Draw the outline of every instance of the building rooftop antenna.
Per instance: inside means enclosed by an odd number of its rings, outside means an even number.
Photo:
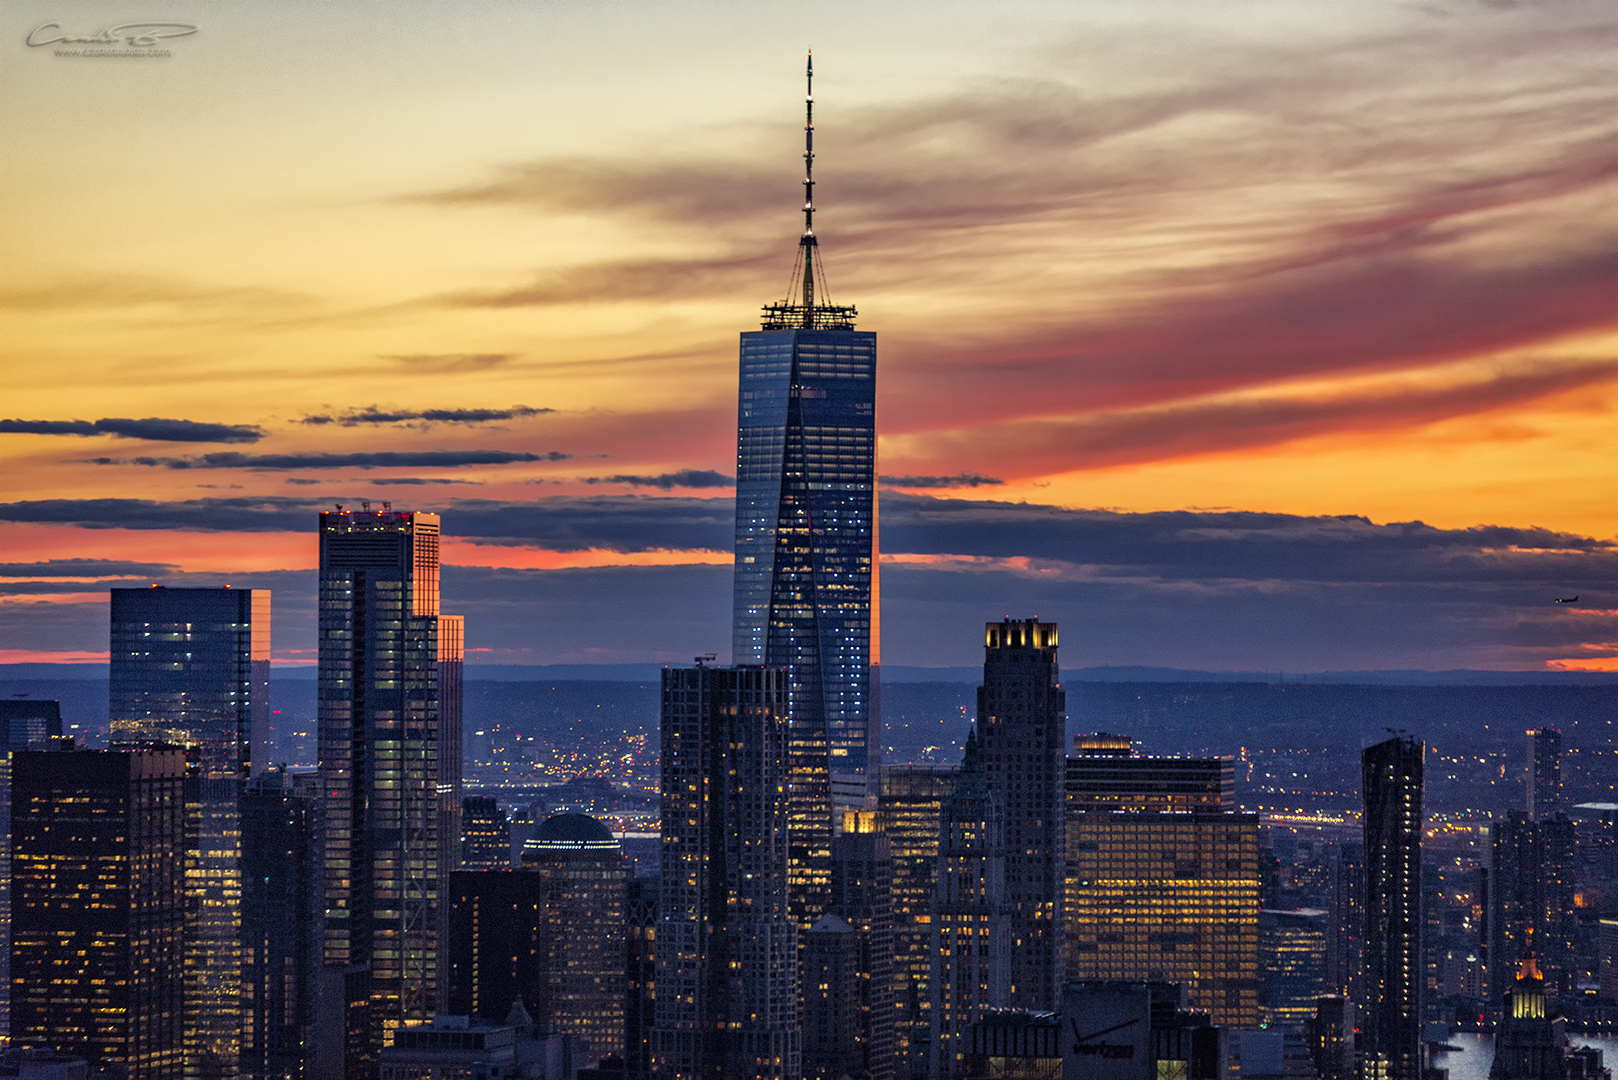
[[[765,306],[763,328],[767,330],[794,329],[853,329],[856,310],[853,306],[842,307],[831,304],[813,225],[814,211],[814,177],[813,67],[811,51],[806,63],[804,178],[804,229],[787,297],[782,303]]]

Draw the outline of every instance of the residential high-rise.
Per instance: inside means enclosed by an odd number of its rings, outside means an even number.
[[[926,1075],[930,1038],[932,935],[930,907],[936,884],[943,802],[954,792],[959,770],[956,766],[924,765],[883,766],[879,810],[883,831],[889,840],[892,859],[892,881],[895,1067],[899,1080],[919,1080]]]
[[[409,1020],[424,1020],[436,1013],[440,802],[439,793],[439,519],[435,514],[369,509],[327,512],[320,519],[319,644],[318,709],[321,783],[325,796],[325,887],[324,960],[329,966],[368,967],[370,1039],[362,1070],[374,1077],[385,1031]]]
[[[983,684],[978,693],[978,733],[986,781],[1004,816],[1005,904],[1010,951],[1006,977],[1007,1007],[1039,1011],[1060,1009],[1063,978],[1063,915],[1065,884],[1065,694],[1059,685],[1057,625],[1051,623],[1009,619],[987,625]]]
[[[1003,818],[998,798],[989,785],[976,730],[969,734],[955,788],[942,807],[935,890],[930,908],[932,970],[929,978],[931,995],[927,1072],[928,1080],[948,1080],[955,1076],[969,1049],[972,1027],[986,1010],[1005,1008],[1011,942],[1006,907],[1006,863]]]
[[[321,956],[321,919],[324,911],[323,834],[317,775],[271,768],[250,779],[241,802],[242,840],[242,1027],[241,1074],[253,1080],[303,1080],[311,1073]]]
[[[875,401],[876,334],[854,329],[856,308],[830,303],[813,228],[812,97],[806,127],[805,226],[789,293],[783,302],[765,306],[761,330],[741,334],[732,662],[787,670],[790,695],[793,913],[803,932],[823,913],[829,884],[830,841],[838,809],[873,809],[880,764],[879,655]]]
[[[447,900],[450,910],[448,937],[442,948],[443,992],[446,1014],[480,1017],[491,1022],[505,1018],[519,999],[531,1016],[546,1016],[550,1011],[550,980],[551,926],[544,896],[544,880],[532,872],[503,869],[453,871]]]
[[[1537,822],[1521,811],[1509,811],[1504,819],[1493,823],[1491,830],[1486,956],[1492,995],[1496,1000],[1513,989],[1521,962],[1532,955],[1542,978],[1542,991],[1554,999],[1576,991],[1574,944],[1578,921],[1574,901],[1577,864],[1574,823],[1562,814]]]
[[[665,1080],[793,1080],[801,1071],[797,928],[788,909],[788,679],[785,672],[761,667],[663,669],[661,699],[661,859],[660,922],[656,938],[655,1071]]]
[[[19,751],[12,754],[12,1045],[80,1054],[95,1068],[133,1080],[180,1080],[184,1066],[184,993],[186,752],[176,749],[128,751]]]
[[[265,589],[175,588],[111,589],[110,668],[110,727],[113,746],[169,744],[186,747],[195,767],[199,811],[187,861],[186,1008],[186,1075],[236,1076],[241,1038],[240,799],[249,775],[268,766],[271,593]]]
[[[1067,976],[1070,981],[1104,979],[1165,979],[1182,985],[1193,1008],[1207,1011],[1218,1026],[1255,1029],[1259,1023],[1260,828],[1257,814],[1153,811],[1088,811],[1069,816],[1067,856]]]
[[[625,1045],[623,1055],[626,1080],[649,1080],[652,1076],[656,986],[656,959],[660,880],[658,876],[646,875],[633,878],[628,883],[625,902],[626,970]]]
[[[464,678],[464,616],[440,615],[438,622],[438,657],[437,674],[439,709],[438,720],[438,795],[440,804],[438,830],[439,846],[440,897],[447,892],[449,874],[458,867],[462,856],[463,810],[462,769]]]
[[[1365,1058],[1392,1080],[1421,1080],[1422,968],[1421,939],[1422,917],[1421,894],[1424,765],[1425,745],[1418,738],[1396,736],[1362,750],[1362,814],[1365,863],[1362,986],[1365,997],[1360,1034]]]
[[[5,733],[6,742],[0,746],[0,1045],[6,1044],[9,1033],[11,911],[10,907],[11,843],[10,793],[11,787],[11,752],[45,744],[45,739],[62,737],[60,703],[54,700],[0,699],[0,730]]]
[[[860,971],[861,932],[834,914],[825,914],[810,931],[803,957],[804,1002],[803,1061],[805,1080],[834,1080],[861,1074],[866,1064],[861,1044]]]
[[[845,811],[841,828],[832,843],[831,912],[855,930],[858,942],[855,1001],[858,1020],[853,1044],[858,1053],[858,1064],[852,1074],[866,1076],[873,1080],[894,1080],[892,886],[893,864],[890,840],[881,830],[881,819],[876,811]],[[807,1073],[810,1033],[805,1025],[805,1068]]]
[[[1553,817],[1567,809],[1563,798],[1560,768],[1562,733],[1556,728],[1542,727],[1527,731],[1526,806],[1529,819],[1536,822]]]
[[[521,871],[540,878],[540,895],[546,910],[550,938],[548,1015],[534,1015],[537,1021],[551,1024],[558,1033],[588,1042],[590,1063],[609,1054],[620,1054],[624,1045],[625,975],[624,901],[631,870],[618,841],[600,821],[585,814],[568,813],[549,816],[523,847]]]

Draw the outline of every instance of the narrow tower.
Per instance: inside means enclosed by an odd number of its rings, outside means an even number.
[[[855,307],[831,304],[814,228],[812,62],[805,124],[804,228],[787,297],[763,308],[762,329],[741,334],[733,663],[785,669],[788,673],[790,750],[791,882],[794,918],[805,934],[825,910],[829,894],[831,839],[840,810],[873,809],[879,766],[877,528],[875,417],[876,334],[854,330]]]
[[[1397,736],[1362,750],[1364,881],[1363,989],[1366,1012],[1361,1032],[1368,1061],[1380,1061],[1388,1080],[1419,1080],[1421,1074],[1422,958],[1421,941],[1421,866],[1425,743],[1413,738]]]

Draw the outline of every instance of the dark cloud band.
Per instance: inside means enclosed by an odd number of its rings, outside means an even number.
[[[641,475],[625,474],[584,478],[583,482],[590,485],[615,484],[671,490],[675,488],[705,489],[735,487],[736,479],[713,470],[682,469],[674,472],[654,475]]]
[[[973,473],[965,472],[950,476],[929,476],[923,475],[879,476],[879,482],[887,487],[917,489],[945,489],[976,488],[982,486],[1002,485],[1004,481],[999,478]]]
[[[337,468],[461,467],[547,461],[552,462],[570,460],[573,455],[557,451],[542,454],[492,450],[472,450],[462,451],[437,450],[433,451],[285,454],[246,454],[235,452],[222,452],[184,458],[163,457],[103,458],[89,459],[96,465],[133,465],[174,469],[247,469],[261,471]]]
[[[304,417],[297,422],[307,425],[325,425],[334,424],[345,427],[398,425],[411,422],[464,424],[473,425],[554,413],[554,409],[519,406],[500,409],[489,408],[403,410],[383,410],[374,406],[338,414],[317,414]]]
[[[253,443],[264,437],[262,429],[254,426],[198,422],[181,419],[155,418],[133,419],[107,418],[94,421],[59,421],[0,419],[0,433],[85,436],[110,435],[121,438],[172,442]]]

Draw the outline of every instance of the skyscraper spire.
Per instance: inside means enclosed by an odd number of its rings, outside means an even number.
[[[814,203],[813,198],[814,183],[813,176],[813,73],[812,51],[808,55],[806,67],[806,91],[804,207],[805,229],[800,241],[803,265],[802,294],[804,307],[814,309],[813,249],[818,245],[813,230]]]
[[[770,330],[795,328],[808,329],[853,329],[857,312],[853,306],[836,306],[831,304],[823,267],[820,262],[817,238],[814,231],[814,178],[813,65],[811,51],[806,64],[806,79],[804,163],[804,227],[787,296],[782,302],[764,306],[763,329]]]

